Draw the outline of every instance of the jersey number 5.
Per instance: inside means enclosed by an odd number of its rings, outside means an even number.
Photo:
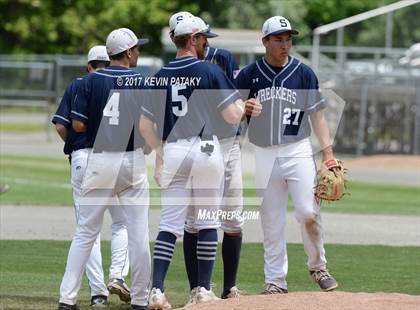
[[[119,105],[120,93],[118,92],[114,92],[109,99],[103,111],[103,116],[110,117],[109,122],[110,125],[119,125]]]
[[[179,92],[181,90],[186,89],[186,85],[173,85],[171,94],[172,96],[172,111],[175,115],[179,117],[184,116],[187,114],[188,110],[187,99],[184,95],[180,95]]]

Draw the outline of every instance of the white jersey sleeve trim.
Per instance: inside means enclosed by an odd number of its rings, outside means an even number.
[[[88,119],[88,117],[84,115],[73,110],[71,110],[71,114],[72,113],[79,116],[84,118],[87,119]]]
[[[217,105],[217,109],[218,108],[228,100],[236,94],[239,93],[238,90],[236,90],[233,92],[227,97]]]
[[[307,111],[311,111],[313,110],[319,105],[325,102],[325,99],[324,98],[322,99],[310,107],[311,108],[306,109]]]
[[[152,117],[154,117],[154,114],[148,110],[143,106],[142,105],[141,110]]]
[[[55,118],[59,118],[69,123],[71,123],[70,120],[69,120],[66,118],[57,114],[56,113],[53,117],[53,120]]]

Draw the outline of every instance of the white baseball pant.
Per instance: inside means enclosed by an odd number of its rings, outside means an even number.
[[[128,234],[128,246],[132,278],[131,295],[133,305],[147,305],[148,287],[150,279],[150,259],[148,221],[148,212],[149,200],[147,174],[144,155],[141,149],[133,152],[117,153],[106,152],[100,153],[90,153],[88,164],[82,187],[82,195],[79,201],[79,219],[71,246],[69,251],[65,273],[60,288],[60,302],[68,304],[76,304],[78,292],[80,288],[83,272],[93,246],[101,229],[104,212],[110,206],[120,207],[125,215]]]
[[[314,195],[314,190],[316,179],[316,169],[311,146],[309,139],[305,139],[292,144],[262,148],[255,146],[256,172],[256,180],[258,192],[263,198],[261,209],[261,217],[264,236],[264,266],[265,282],[275,284],[283,288],[287,288],[286,278],[288,270],[288,265],[285,234],[288,193],[290,192],[294,206],[296,219],[300,224],[305,253],[308,257],[307,265],[310,270],[324,269],[326,265],[325,251],[323,244],[322,230],[320,212],[320,206]]]
[[[109,272],[109,278],[114,278],[123,279],[128,273],[129,268],[128,255],[128,247],[127,232],[125,222],[125,215],[119,206],[111,206],[109,210],[112,219],[111,232],[112,230],[111,251],[111,264]],[[86,273],[91,291],[91,296],[101,295],[108,296],[108,291],[104,282],[104,277],[102,265],[102,259],[100,243],[100,233],[94,243],[89,259],[86,265]],[[81,189],[84,175],[86,170],[89,153],[89,149],[82,149],[72,152],[71,171],[71,182],[73,190],[73,195],[76,218],[78,224],[80,216],[79,207],[79,202],[81,195]]]
[[[219,228],[220,224],[216,217],[205,219],[197,219],[199,212],[217,212],[221,203],[222,195],[220,188],[223,176],[223,160],[218,139],[214,136],[213,141],[201,141],[200,137],[195,137],[188,139],[180,139],[176,142],[164,144],[164,150],[163,165],[161,179],[161,217],[159,227],[159,231],[165,231],[173,233],[178,237],[183,236],[188,207],[190,205],[195,219],[194,224],[195,231],[206,229]],[[215,146],[213,151],[209,156],[200,150],[207,144]]]
[[[239,215],[229,219],[225,217],[220,218],[221,228],[224,232],[231,233],[239,233],[242,231],[243,221],[242,215],[243,207],[243,196],[242,192],[243,188],[242,175],[241,151],[240,147],[239,136],[223,139],[219,140],[224,163],[223,192],[223,198],[220,210],[227,212],[233,212]],[[191,233],[197,233],[197,229],[194,229],[195,221],[194,207],[190,206],[187,212],[187,218],[185,226],[185,230]]]

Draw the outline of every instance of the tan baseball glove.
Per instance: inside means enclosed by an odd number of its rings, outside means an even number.
[[[346,175],[347,169],[344,168],[343,164],[340,160],[332,159],[327,161],[323,162],[320,168],[317,172],[317,185],[315,189],[315,196],[320,199],[330,201],[335,201],[341,199],[345,193],[346,185]]]

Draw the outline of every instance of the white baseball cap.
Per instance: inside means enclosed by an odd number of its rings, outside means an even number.
[[[175,37],[188,34],[197,34],[199,33],[204,35],[209,38],[213,38],[219,36],[216,34],[211,32],[211,30],[210,26],[203,21],[200,17],[193,16],[193,17],[185,19],[179,22],[176,26],[174,31],[174,35]]]
[[[120,53],[132,48],[137,45],[143,45],[149,42],[149,39],[138,39],[134,32],[127,28],[120,28],[112,31],[108,36],[106,42],[106,49],[109,56],[112,56]]]
[[[88,63],[95,60],[100,61],[110,61],[109,57],[107,53],[106,46],[102,45],[98,45],[91,48],[88,53]]]
[[[275,16],[270,18],[265,21],[262,27],[262,32],[263,38],[269,35],[275,35],[286,32],[289,32],[294,35],[298,35],[300,33],[299,32],[291,28],[291,25],[289,21],[285,18],[281,16]]]
[[[184,11],[176,13],[170,17],[169,22],[169,27],[171,32],[173,32],[174,31],[177,24],[184,19],[193,17],[193,15],[191,13]]]

